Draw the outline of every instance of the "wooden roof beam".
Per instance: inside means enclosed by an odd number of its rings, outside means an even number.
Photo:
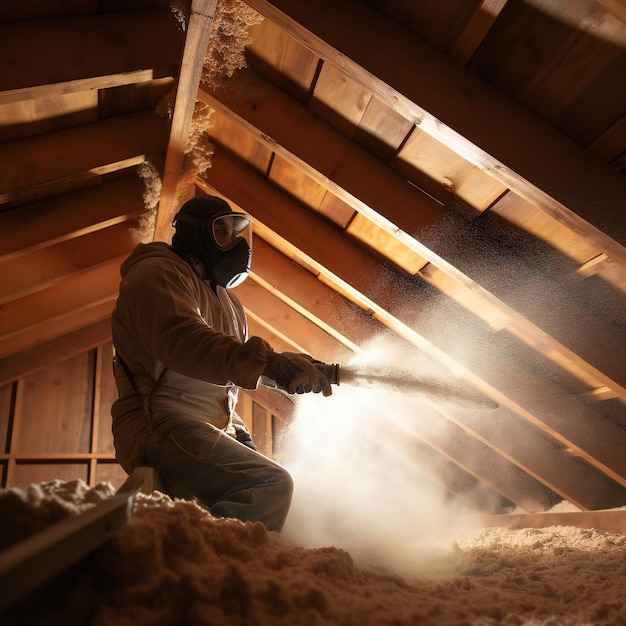
[[[294,3],[289,0],[246,0],[247,4],[284,29],[300,43],[365,87],[383,102],[447,146],[568,227],[588,238],[595,246],[617,262],[626,265],[626,223],[623,219],[623,201],[626,191],[624,180],[578,146],[470,73],[365,3],[354,0],[320,4]]]

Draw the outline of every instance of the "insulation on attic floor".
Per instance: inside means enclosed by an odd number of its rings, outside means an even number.
[[[347,551],[332,547],[304,548],[275,533],[268,533],[261,524],[215,519],[193,502],[171,499],[156,491],[149,495],[137,494],[132,517],[105,545],[4,615],[1,620],[4,625],[84,624],[126,626],[185,624],[213,626],[227,625],[310,625],[333,624],[367,626],[405,625],[616,626],[626,624],[626,536],[572,527],[513,530],[499,528],[481,529],[467,536],[452,537],[416,576],[406,577],[357,563]],[[114,495],[114,488],[107,482],[90,489],[81,481],[32,484],[28,489],[7,488],[0,493],[4,546],[70,515],[76,515]]]

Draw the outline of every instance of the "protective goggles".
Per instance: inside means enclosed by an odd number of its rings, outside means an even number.
[[[233,246],[238,238],[242,238],[246,240],[249,248],[252,248],[252,235],[251,218],[245,214],[237,213],[233,213],[225,215],[218,216],[213,219],[210,224],[212,231],[213,238],[218,247],[226,251]]]
[[[239,238],[243,238],[251,250],[252,244],[252,220],[248,215],[241,213],[229,213],[207,218],[193,216],[182,214],[177,214],[174,220],[174,225],[179,221],[205,227],[217,247],[223,250],[227,250],[234,246]]]

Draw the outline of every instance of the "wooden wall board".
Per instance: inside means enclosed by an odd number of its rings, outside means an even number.
[[[17,381],[0,387],[0,441],[4,445],[0,450],[1,485],[25,487],[32,483],[53,480],[83,480],[92,486],[100,482],[110,482],[118,488],[126,478],[124,471],[115,460],[110,421],[110,406],[117,393],[113,381],[111,361],[111,344],[109,340],[93,349],[87,349],[76,356],[57,362]],[[14,397],[18,386],[20,391],[19,398]]]
[[[260,74],[265,76],[287,93],[294,97],[305,105],[309,101],[311,87],[314,83],[320,58],[308,50],[283,30],[279,28],[269,20],[264,20],[248,29],[251,41],[246,47],[246,56],[248,64],[254,67]]]
[[[128,476],[121,466],[116,462],[99,461],[96,466],[95,473],[92,486],[105,482],[111,483],[116,490],[120,488],[126,480]],[[90,483],[91,481],[91,473],[90,475]]]
[[[366,109],[354,134],[355,141],[382,161],[389,162],[413,128],[413,124],[383,103],[377,97],[371,96]]]
[[[56,364],[79,354],[111,339],[110,320],[107,319],[92,325],[81,328],[63,337],[55,339],[23,352],[4,359],[0,360],[0,386],[14,380],[19,380],[28,374]]]
[[[94,389],[93,380],[95,363],[92,353],[84,353],[65,362],[25,377],[25,387],[22,414],[22,426],[13,451],[21,454],[52,453],[90,452],[91,422]]]
[[[368,0],[369,3],[397,19],[419,35],[423,39],[444,52],[449,51],[466,27],[476,8],[480,4],[480,0],[450,0],[443,2],[436,0],[423,0],[416,2],[409,0]]]
[[[215,123],[206,129],[206,133],[210,136],[212,140],[243,159],[252,167],[262,173],[266,173],[269,169],[272,159],[272,151],[252,137],[234,121],[227,117],[221,111],[216,111],[212,114],[216,119]]]
[[[349,78],[339,69],[328,63],[324,63],[318,76],[309,106],[312,112],[343,134],[349,137],[353,136],[363,117],[372,97],[372,93]]]
[[[64,481],[68,481],[81,480],[88,484],[88,476],[89,466],[87,462],[30,462],[26,460],[15,463],[10,482],[7,486],[13,486],[24,489],[33,484],[57,480]]]
[[[557,5],[549,0],[538,0],[532,3],[509,2],[472,60],[471,70],[479,76],[534,112],[583,146],[587,145],[623,116],[626,109],[626,94],[623,86],[626,82],[626,24],[602,9],[592,0],[573,0]]]
[[[328,191],[316,181],[302,172],[302,170],[296,165],[287,161],[277,154],[273,159],[268,176],[269,181],[284,192],[292,197],[296,198],[306,206],[318,211]]]

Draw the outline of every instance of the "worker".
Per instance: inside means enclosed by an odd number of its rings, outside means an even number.
[[[290,393],[332,393],[329,381],[319,367],[322,363],[303,353],[275,352],[266,340],[255,336],[248,338],[245,310],[231,290],[247,277],[251,261],[251,217],[232,210],[228,202],[213,196],[199,196],[185,203],[174,219],[175,232],[170,245],[160,242],[139,245],[122,264],[119,294],[112,317],[112,333],[115,356],[115,378],[119,396],[112,406],[112,426],[116,457],[127,473],[144,466],[154,468],[169,496],[196,500],[215,516],[262,522],[269,530],[280,532],[288,512],[293,488],[292,478],[283,467],[258,452],[244,423],[235,410],[239,388],[254,389],[264,382]]]

